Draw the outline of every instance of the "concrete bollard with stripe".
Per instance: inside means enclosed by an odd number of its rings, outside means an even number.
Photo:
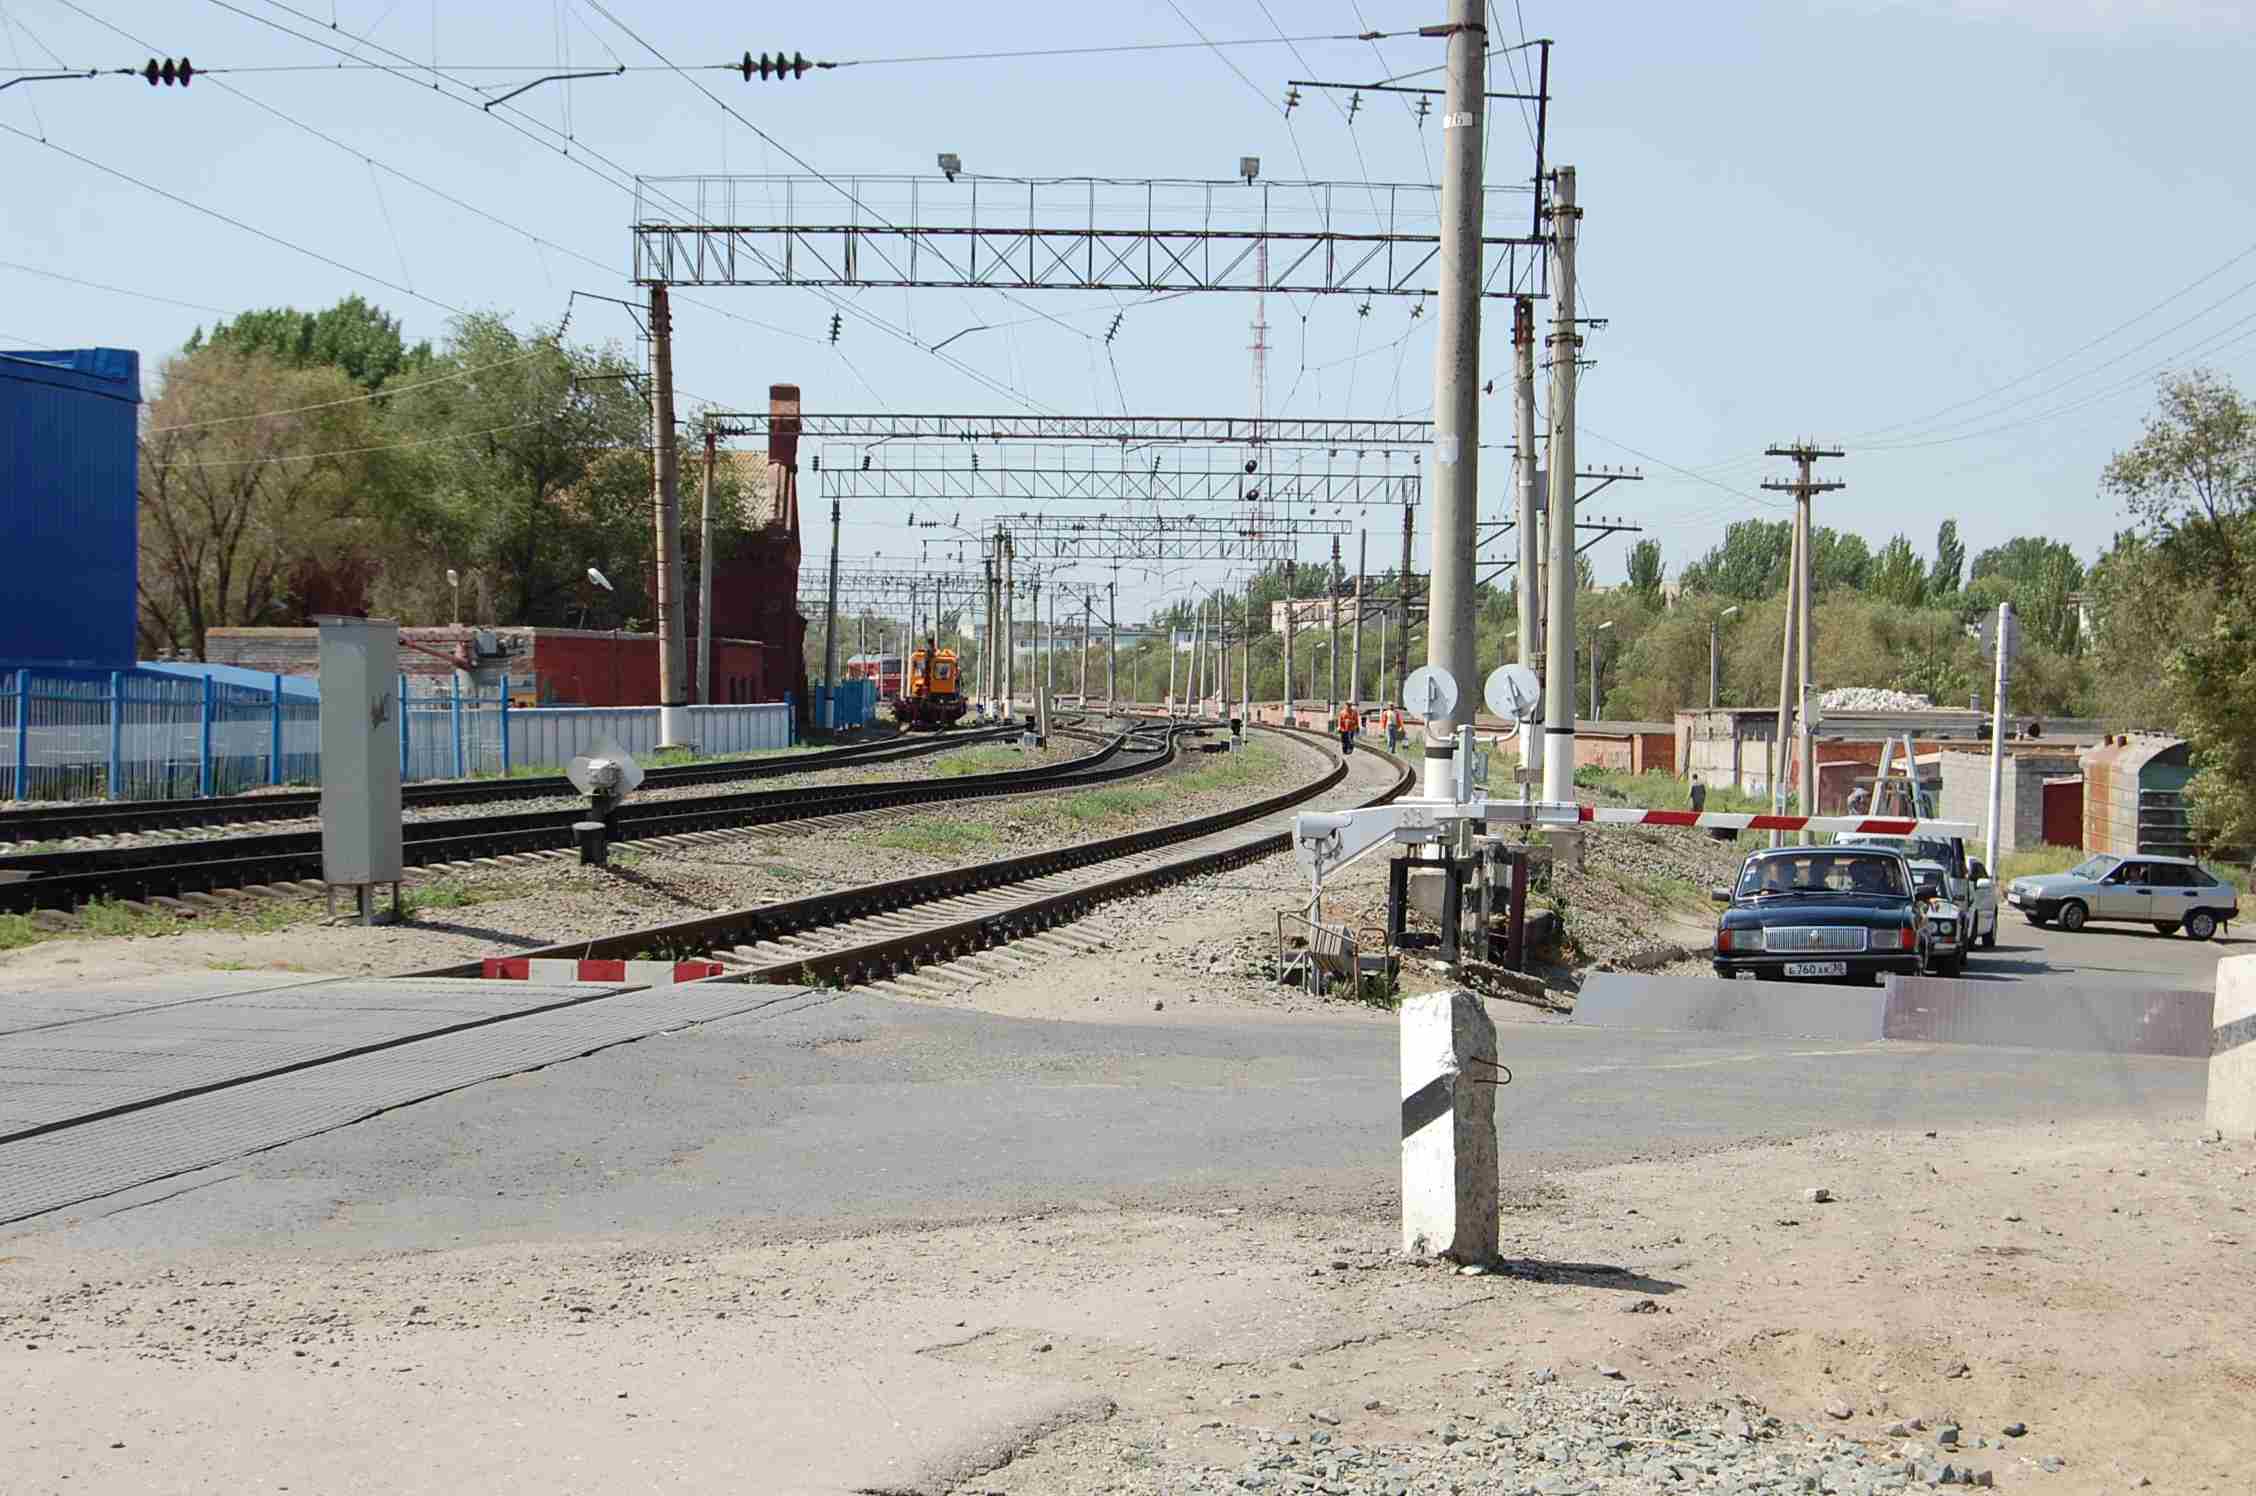
[[[2229,1141],[2256,1142],[2256,955],[2221,959],[2217,965],[2210,1054],[2207,1081],[2207,1123]]]
[[[1405,999],[1400,1012],[1402,1214],[1404,1251],[1417,1257],[1440,1256],[1464,1263],[1487,1263],[1497,1258],[1499,1242],[1498,1151],[1495,1124],[1495,1093],[1505,1076],[1497,1063],[1495,1026],[1478,994],[1454,989]]]

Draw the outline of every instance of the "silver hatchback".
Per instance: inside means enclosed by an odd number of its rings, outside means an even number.
[[[2075,932],[2092,920],[2148,923],[2164,935],[2182,930],[2194,940],[2207,940],[2238,915],[2238,892],[2232,884],[2190,859],[2166,856],[2097,854],[2067,873],[2017,878],[2008,887],[2006,899],[2033,923],[2042,925],[2057,921],[2062,929]]]

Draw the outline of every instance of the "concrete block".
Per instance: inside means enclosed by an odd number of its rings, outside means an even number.
[[[1809,982],[1750,982],[1642,973],[1594,973],[1587,978],[1576,999],[1573,1022],[1582,1026],[1764,1035],[1859,1042],[1882,1039],[1889,996],[1885,990]]]
[[[1497,1136],[1495,1131],[1496,1029],[1479,995],[1461,989],[1420,995],[1404,1001],[1400,1013],[1401,1133],[1403,1248],[1413,1256],[1442,1256],[1462,1262],[1488,1262],[1497,1258],[1499,1245]]]
[[[2256,956],[2239,956],[2222,959],[2217,966],[2207,1086],[2206,1122],[2230,1140],[2256,1141]]]
[[[1585,838],[1581,830],[1573,828],[1554,828],[1545,830],[1543,834],[1557,865],[1579,872],[1583,871]]]

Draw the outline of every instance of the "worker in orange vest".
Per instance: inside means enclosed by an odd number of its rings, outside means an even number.
[[[1343,755],[1351,754],[1354,750],[1354,740],[1361,724],[1360,717],[1353,702],[1343,704],[1338,720]]]
[[[1383,715],[1389,751],[1398,751],[1401,744],[1403,726],[1401,714],[1398,708],[1389,705]]]

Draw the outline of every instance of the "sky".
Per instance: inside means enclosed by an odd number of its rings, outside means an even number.
[[[1738,519],[1783,513],[1766,445],[1806,438],[1846,447],[1818,521],[1931,550],[1938,523],[1954,517],[1972,551],[2035,531],[2096,556],[2125,519],[2096,483],[2108,455],[2136,438],[2160,370],[2207,365],[2256,392],[2256,207],[2242,106],[2256,56],[2256,6],[2239,0],[1844,0],[1706,5],[1508,0],[1491,7],[1493,39],[1552,38],[1550,162],[1578,168],[1586,371],[1579,396],[1580,461],[1643,471],[1590,506],[1645,528],[1674,576]],[[357,291],[433,340],[465,308],[553,326],[574,290],[631,300],[632,176],[930,174],[941,150],[981,177],[1234,179],[1240,156],[1259,156],[1264,180],[1385,184],[1435,181],[1441,135],[1400,97],[1307,92],[1287,116],[1286,79],[1370,82],[1438,65],[1440,0],[1121,0],[1101,7],[893,4],[783,11],[748,28],[743,7],[668,0],[0,0],[0,69],[112,68],[186,54],[208,73],[185,91],[112,76],[0,90],[0,346],[138,348],[148,378],[196,327],[254,305],[324,306]],[[676,380],[686,399],[759,410],[770,382],[799,383],[810,411],[1251,414],[1251,296],[917,290],[730,288],[677,294]],[[1413,298],[1268,297],[1270,416],[1427,416],[1436,318]],[[1482,514],[1508,512],[1510,302],[1483,303]],[[842,554],[908,562],[932,539],[896,500],[853,503]],[[1488,184],[1523,189],[1533,168],[1525,118],[1499,100],[1488,117]],[[779,82],[686,68],[779,48],[853,65]],[[1122,614],[1230,569],[1121,575]],[[571,335],[633,345],[627,309],[581,298]],[[646,71],[541,86],[489,111],[475,102],[539,75],[624,64]],[[897,59],[1135,44],[1147,50],[935,61]],[[1601,581],[1621,576],[1628,536],[1592,551]],[[1524,87],[1517,51],[1492,60],[1492,88]],[[1394,512],[1353,515],[1391,555]],[[338,69],[341,53],[390,65]]]

